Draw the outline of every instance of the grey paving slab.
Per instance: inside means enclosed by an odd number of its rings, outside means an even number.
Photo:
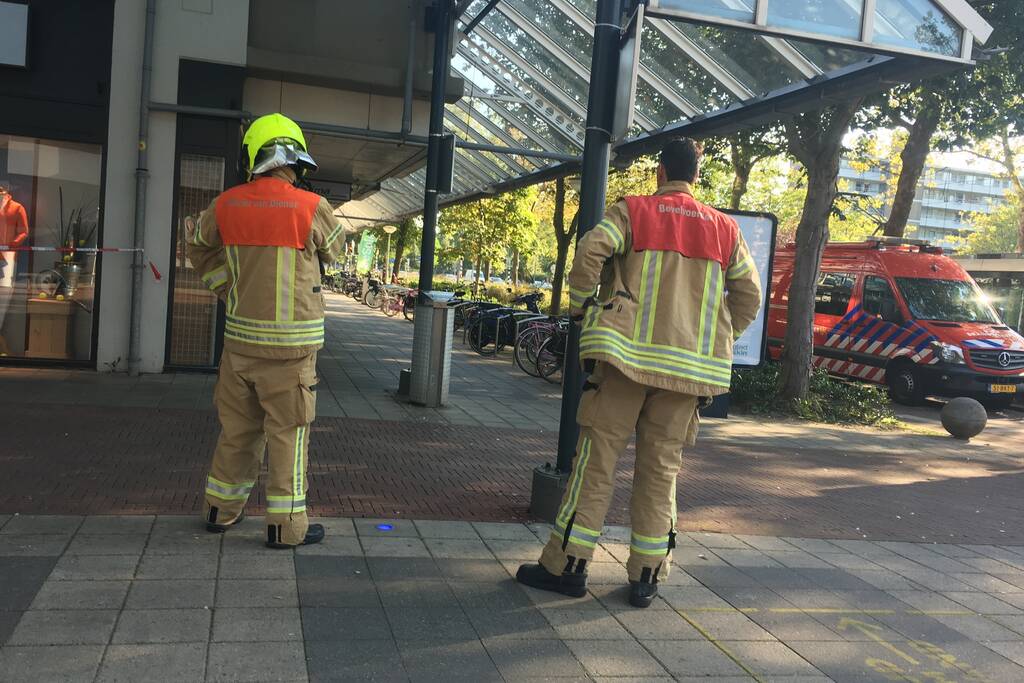
[[[217,608],[214,614],[212,636],[212,642],[264,642],[301,641],[303,637],[303,628],[299,608],[277,608],[261,607],[259,608]]]
[[[298,593],[294,582],[289,580],[263,579],[222,579],[217,582],[216,589],[216,604],[217,608],[240,607],[298,607],[299,603]]]
[[[843,549],[826,540],[791,537],[783,537],[782,540],[800,549],[813,554],[843,552]]]
[[[2,543],[0,543],[0,557],[42,557],[47,556],[56,557],[62,554],[72,537],[68,534],[16,534],[12,533],[3,536]],[[5,528],[10,526],[10,521]]]
[[[713,533],[705,532],[688,532],[684,534],[699,544],[707,548],[720,549],[751,549],[748,545],[737,537],[730,534]]]
[[[539,540],[530,541],[491,539],[485,541],[496,558],[503,560],[515,560],[524,562],[537,561],[543,549],[543,545]],[[599,560],[599,555],[595,553],[595,560]]]
[[[632,636],[618,620],[611,613],[601,609],[547,608],[540,610],[562,640],[632,640]]]
[[[136,578],[142,580],[178,579],[183,580],[216,579],[219,563],[216,555],[158,555],[144,554],[139,562]]]
[[[502,540],[536,542],[536,537],[531,530],[524,525],[503,523],[473,522],[473,526],[481,538],[488,540]]]
[[[204,676],[206,652],[206,642],[199,643],[148,644],[136,645],[112,645],[107,648],[97,679],[97,683],[168,683],[180,681],[200,681]]]
[[[91,515],[86,518],[78,530],[78,534],[95,534],[99,535],[108,534],[148,534],[152,529],[155,519],[154,515]]]
[[[371,578],[377,581],[401,581],[418,580],[435,581],[443,578],[437,565],[432,558],[407,558],[369,557],[367,563]]]
[[[1009,604],[998,597],[978,592],[943,592],[944,596],[972,611],[984,615],[1019,615],[1024,614],[1024,610]]]
[[[634,610],[614,612],[614,616],[627,630],[634,637],[639,640],[701,640],[705,637],[689,622],[673,610]]]
[[[334,577],[339,578],[370,579],[369,567],[365,558],[359,557],[331,556],[302,556],[296,555],[294,561],[296,576],[301,579]]]
[[[702,546],[695,546],[693,547],[677,547],[673,552],[673,563],[677,565],[688,569],[692,567],[727,566],[727,563],[711,550]]]
[[[810,615],[802,612],[776,611],[769,608],[756,610],[746,613],[747,617],[780,641],[800,640],[805,641],[838,641],[844,638]]]
[[[718,640],[757,641],[772,641],[777,640],[774,636],[740,611],[712,611],[700,612],[681,610],[680,613],[695,626],[711,637]]]
[[[367,577],[358,576],[356,577],[321,577],[299,578],[298,583],[299,604],[304,607],[378,607],[382,604],[374,583]]]
[[[403,682],[409,681],[395,642],[389,638],[383,639],[351,641],[306,641],[306,651],[308,672],[311,683],[360,681]]]
[[[667,586],[659,588],[659,596],[672,607],[676,609],[713,608],[732,609],[731,605],[711,590],[703,586],[690,587],[686,586],[680,587]]]
[[[582,678],[586,676],[586,672],[569,648],[560,641],[523,641],[506,638],[490,638],[483,640],[483,644],[500,673],[509,681],[519,681],[534,678],[540,680],[571,677]]]
[[[304,648],[299,644],[268,648],[265,643],[211,643],[208,648],[207,681],[304,681],[308,680]]]
[[[252,557],[238,558],[223,556],[220,562],[219,579],[254,579],[295,580],[295,565],[292,553],[269,554],[265,552]]]
[[[476,539],[480,538],[472,523],[463,521],[417,520],[414,523],[417,531],[422,539]]]
[[[771,536],[756,535],[734,534],[734,537],[750,547],[763,551],[792,551],[797,548],[779,538]]]
[[[82,610],[64,611],[49,610],[25,612],[8,641],[8,645],[79,645],[106,644],[110,637],[118,614],[117,610]]]
[[[669,673],[675,676],[705,676],[709,677],[732,676],[743,676],[745,671],[710,641],[644,641],[643,645],[665,669]]]
[[[441,576],[446,580],[453,582],[493,582],[507,580],[510,575],[499,561],[493,559],[487,560],[466,560],[439,558],[434,560]]]
[[[971,640],[981,642],[1016,642],[1020,640],[1020,634],[1005,627],[983,616],[952,616],[938,615],[933,617],[937,621],[962,634]]]
[[[397,580],[377,581],[376,585],[382,604],[387,608],[415,607],[426,608],[442,608],[451,607],[457,604],[455,594],[449,584],[441,580],[407,579]]]
[[[182,643],[196,642],[205,643],[209,640],[212,610],[200,608],[192,609],[168,609],[124,610],[120,615],[111,642],[121,644]]]
[[[400,537],[377,537],[372,535],[361,539],[364,554],[368,557],[427,557],[431,556],[423,540],[418,538]]]
[[[88,610],[121,609],[130,584],[129,581],[48,581],[43,584],[29,608],[35,610]]]
[[[223,535],[207,533],[198,524],[197,520],[191,519],[195,526],[194,530],[168,531],[162,531],[156,526],[150,537],[145,550],[146,554],[184,554],[199,555],[210,554],[215,555],[219,554]]]
[[[355,537],[357,534],[353,520],[349,518],[317,517],[310,520],[313,523],[318,523],[324,526],[327,538],[334,537]]]
[[[447,559],[491,559],[495,556],[484,541],[478,538],[468,539],[426,538],[425,543],[431,555],[436,558]]]
[[[1024,615],[994,615],[989,617],[992,621],[1012,630],[1024,636]]]
[[[58,558],[54,557],[0,557],[0,579],[3,583],[3,590],[0,590],[0,610],[22,611],[27,609],[50,574]]]
[[[363,555],[363,547],[358,538],[353,536],[342,536],[328,536],[320,543],[308,546],[301,546],[295,549],[296,556],[310,555],[317,556],[321,555],[336,556],[354,556],[358,557]]]
[[[398,641],[398,648],[405,668],[413,681],[436,681],[441,682],[458,680],[469,681],[494,682],[503,681],[502,677],[482,643],[474,639],[457,642],[448,642]]]
[[[111,580],[129,580],[133,578],[140,558],[136,555],[75,555],[65,554],[58,561],[49,578],[52,581]],[[2,568],[0,568],[0,575],[4,574]]]
[[[821,672],[781,642],[758,642],[722,640],[717,643],[726,650],[749,670],[763,677],[780,677],[803,676],[820,677]]]
[[[65,553],[75,555],[141,555],[146,544],[148,536],[144,534],[85,534],[80,532],[72,540]]]
[[[388,639],[392,637],[391,628],[384,611],[382,607],[362,608],[314,608],[302,607],[301,612],[303,635],[306,642],[317,641],[351,641]]]
[[[548,621],[539,610],[533,607],[521,607],[501,609],[467,607],[464,612],[480,638],[507,638],[517,640],[553,640],[558,637]]]
[[[7,647],[0,650],[0,670],[8,680],[20,683],[52,683],[56,681],[71,683],[91,683],[94,679],[105,650],[105,646],[82,646],[63,645],[40,647]]]
[[[998,577],[982,573],[954,573],[952,576],[968,585],[973,589],[991,594],[1018,593],[1022,592],[1021,588]]]
[[[453,590],[458,603],[465,608],[474,608],[509,609],[532,606],[532,602],[521,586],[510,579],[494,583],[465,583],[458,585],[453,584]]]
[[[214,603],[215,582],[211,580],[149,580],[132,582],[125,605],[127,609],[187,608],[197,608],[212,607]]]
[[[357,532],[360,537],[386,538],[401,537],[417,538],[420,536],[415,525],[412,520],[400,519],[365,518],[353,520]]]
[[[75,515],[13,515],[0,530],[0,535],[46,535],[50,534],[67,535],[75,533],[82,524],[84,517]],[[9,539],[5,539],[5,543],[9,543]]]
[[[476,633],[468,617],[462,609],[449,607],[439,608],[401,607],[397,608],[386,608],[386,614],[395,639],[399,641],[475,640]]]

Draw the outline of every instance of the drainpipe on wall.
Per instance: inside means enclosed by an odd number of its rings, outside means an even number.
[[[138,251],[133,252],[128,360],[128,371],[130,376],[138,376],[141,362],[141,323],[143,270],[145,266],[144,241],[148,171],[148,145],[149,105],[151,88],[153,43],[156,9],[156,0],[147,0],[146,11],[140,101],[137,168],[135,173],[136,181],[135,211],[132,246]]]

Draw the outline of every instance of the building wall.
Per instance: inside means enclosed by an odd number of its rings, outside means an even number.
[[[973,230],[966,213],[988,213],[1004,201],[1010,182],[995,175],[972,169],[951,168],[939,166],[926,166],[918,187],[908,225],[908,236],[929,240],[947,248],[955,246],[952,238],[960,232]],[[845,159],[840,168],[840,180],[846,180],[846,190],[875,196],[886,193],[889,188],[881,168],[874,168],[863,171],[854,170]]]
[[[106,185],[105,242],[107,246],[131,246],[134,222],[138,119],[146,4],[144,0],[119,0],[115,7]],[[247,0],[157,0],[151,93],[153,101],[169,103],[177,102],[179,60],[185,58],[244,66],[247,46],[248,8]],[[141,348],[142,372],[159,372],[163,370],[168,296],[169,249],[173,216],[176,114],[152,111],[149,129],[149,176],[146,206],[145,243],[147,265],[150,261],[165,278],[157,281],[148,267],[143,274]],[[104,266],[97,362],[99,370],[124,370],[128,358],[131,288],[130,257],[108,258]]]

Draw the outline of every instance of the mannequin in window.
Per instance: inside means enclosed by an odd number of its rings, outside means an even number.
[[[28,238],[27,214],[23,206],[12,197],[10,183],[0,179],[0,243],[4,250],[0,252],[0,355],[8,355],[8,346],[2,332],[4,320],[13,294],[17,252],[12,249],[22,245]]]

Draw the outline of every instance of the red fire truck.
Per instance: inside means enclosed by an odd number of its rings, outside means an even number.
[[[815,296],[813,364],[839,376],[887,385],[894,400],[910,405],[921,403],[925,396],[971,396],[994,408],[1007,408],[1019,392],[1024,392],[1024,337],[1005,325],[967,272],[939,248],[923,241],[880,238],[858,243],[832,243],[826,246]],[[789,289],[793,271],[795,245],[789,244],[776,251],[768,325],[768,346],[772,358],[781,356],[785,334]]]

